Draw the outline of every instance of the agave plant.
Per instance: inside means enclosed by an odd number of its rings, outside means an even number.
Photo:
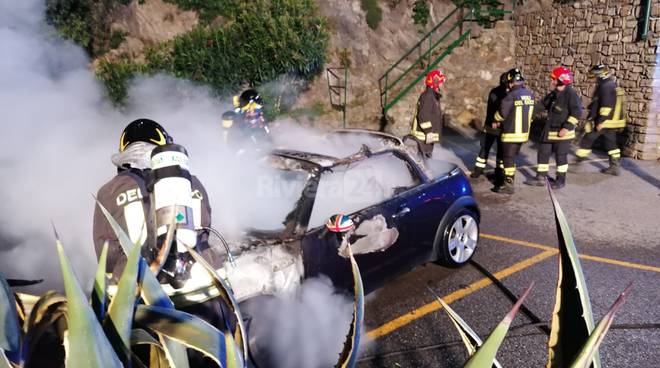
[[[598,353],[598,348],[613,320],[614,315],[621,305],[631,284],[624,290],[595,328],[592,315],[590,299],[573,237],[566,218],[552,190],[548,184],[549,191],[555,214],[559,251],[559,270],[556,291],[556,300],[552,317],[550,336],[548,343],[549,352],[547,368],[559,367],[586,368],[590,367],[599,368],[601,365]],[[463,319],[429,288],[443,306],[462,338],[470,356],[464,367],[501,367],[495,358],[496,353],[504,339],[512,320],[531,288],[531,285],[517,302],[501,323],[496,327],[483,344],[477,335]]]

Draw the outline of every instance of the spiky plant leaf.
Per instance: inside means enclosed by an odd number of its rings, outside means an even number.
[[[335,367],[344,368],[352,368],[356,366],[359,353],[359,348],[362,332],[362,328],[364,316],[364,291],[360,271],[351,249],[350,245],[346,247],[349,257],[351,263],[354,287],[354,299],[353,318],[338,362]]]
[[[131,346],[144,345],[150,345],[150,368],[169,368],[169,364],[164,350],[159,341],[146,331],[142,329],[133,329],[131,333]]]
[[[39,322],[60,305],[62,304],[66,304],[66,298],[54,291],[48,291],[41,297],[37,301],[34,305],[28,317],[27,323],[25,327],[25,332],[27,332],[35,327]]]
[[[65,318],[68,308],[67,302],[66,298],[53,291],[49,291],[36,301],[33,306],[25,325],[25,335],[22,348],[22,353],[26,360],[25,365],[30,367],[31,359],[34,355],[33,352],[44,333],[54,327],[60,319]]]
[[[92,306],[97,316],[97,319],[101,322],[104,320],[106,312],[107,302],[107,283],[106,268],[108,248],[108,241],[106,240],[103,245],[102,251],[98,261],[97,271],[95,277],[94,285],[91,298]]]
[[[18,317],[14,295],[5,278],[0,274],[0,349],[4,350],[7,354],[9,359],[15,363],[21,363],[20,351],[21,337],[21,330]]]
[[[581,347],[585,344],[594,328],[594,323],[589,295],[576,248],[568,222],[548,182],[548,188],[554,209],[558,239],[559,255],[559,267],[556,294],[556,301],[553,312],[550,337],[548,341],[549,352],[547,368],[565,367],[572,363],[576,357]],[[593,368],[600,368],[601,362],[597,351],[593,359]]]
[[[14,298],[15,302],[15,306],[17,311],[17,315],[19,326],[19,328],[22,332],[27,320],[27,316],[24,304],[20,298],[18,293],[14,292],[13,293]]]
[[[167,259],[170,252],[174,237],[176,226],[176,218],[177,217],[173,216],[169,227],[167,231],[166,236],[155,258],[149,266],[154,275],[158,275]],[[171,209],[174,211],[174,208]]]
[[[221,298],[225,304],[235,316],[237,321],[236,326],[236,330],[234,333],[236,344],[242,348],[243,357],[243,361],[248,362],[248,345],[246,331],[243,321],[243,318],[237,301],[231,288],[227,284],[216,272],[210,264],[196,251],[187,245],[186,247],[197,263],[203,266],[204,268],[209,274]],[[226,326],[229,330],[229,325]]]
[[[493,331],[482,345],[471,357],[466,364],[465,368],[491,367],[494,363],[497,352],[507,333],[511,323],[515,317],[520,307],[530,292],[534,284],[533,281],[527,289],[500,323]]]
[[[57,249],[60,262],[68,306],[67,318],[68,324],[68,339],[66,355],[66,366],[74,368],[79,367],[120,367],[121,363],[104,333],[75,275],[61,243],[57,239]]]
[[[145,306],[141,305],[136,308],[135,323],[172,339],[188,347],[199,351],[213,360],[223,368],[241,368],[245,366],[239,349],[230,333],[226,330],[224,334],[205,321],[193,315],[177,310],[153,306]]]
[[[571,366],[571,368],[588,368],[593,360],[593,356],[597,351],[599,346],[612,323],[615,314],[622,304],[631,285],[630,283],[624,290],[615,301],[608,312],[603,317],[590,336],[588,340],[581,349],[576,359]]]
[[[443,307],[450,318],[455,327],[458,331],[465,346],[468,351],[468,355],[471,356],[476,352],[477,348],[483,344],[482,340],[476,333],[453,309],[429,287],[427,285],[427,288],[435,297]],[[495,359],[493,362],[493,367],[501,368],[501,364]]]
[[[171,300],[164,291],[155,276],[148,267],[144,258],[140,257],[140,277],[139,281],[142,298],[148,304],[165,308],[175,308]],[[167,354],[168,359],[171,365],[178,368],[188,368],[188,362],[187,353],[184,347],[172,341],[170,341],[165,337],[160,337]],[[131,249],[135,246],[122,228],[102,204],[97,201],[97,204],[111,226],[116,235],[120,245],[127,256]]]
[[[117,291],[109,306],[108,313],[108,317],[104,321],[104,329],[109,337],[118,355],[122,360],[126,364],[130,362],[130,341],[137,290],[137,281],[139,269],[140,247],[134,246],[130,252],[123,272],[118,284]]]

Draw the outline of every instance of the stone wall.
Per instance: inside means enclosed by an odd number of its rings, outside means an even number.
[[[575,77],[575,87],[582,95],[586,107],[589,101],[595,84],[587,75],[590,66],[599,63],[606,64],[617,78],[618,84],[626,90],[628,126],[622,136],[625,143],[624,155],[641,159],[656,159],[660,157],[660,54],[658,48],[658,40],[660,33],[660,2],[653,0],[648,39],[644,41],[636,39],[643,0],[585,0],[567,4],[545,3],[541,9],[529,12],[518,12],[516,24],[516,57],[530,85],[539,98],[549,90],[549,74],[553,67],[563,63],[573,70]]]

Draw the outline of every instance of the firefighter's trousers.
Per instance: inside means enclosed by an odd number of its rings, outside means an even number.
[[[610,157],[616,159],[620,158],[621,154],[616,142],[616,135],[617,129],[602,129],[599,131],[594,130],[584,136],[580,143],[580,148],[576,152],[576,156],[583,158],[587,157],[591,153],[594,142],[602,135],[604,138],[604,144],[607,152]]]
[[[567,157],[570,150],[571,142],[570,140],[561,140],[563,141],[549,142],[544,142],[539,144],[537,156],[537,173],[542,174],[547,174],[549,170],[549,161],[552,153],[554,150],[557,169],[557,173],[566,173],[568,170],[568,161]]]

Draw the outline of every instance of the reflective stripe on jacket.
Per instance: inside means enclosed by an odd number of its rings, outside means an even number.
[[[583,108],[580,98],[574,89],[570,86],[566,86],[563,91],[554,91],[548,94],[543,100],[545,109],[548,111],[548,117],[545,123],[542,135],[542,139],[545,141],[571,140],[575,138],[575,129],[582,114]],[[558,133],[562,128],[569,131],[563,137],[559,137]]]
[[[610,129],[617,129],[625,127],[626,123],[625,114],[625,93],[623,89],[616,86],[616,82],[611,76],[610,78],[599,79],[596,87],[594,93],[590,107],[589,117],[594,121],[595,125],[602,125],[603,128]]]
[[[495,114],[495,120],[500,122],[501,136],[501,141],[509,143],[522,143],[527,141],[529,137],[529,132],[534,106],[534,94],[522,85],[515,85],[509,92],[502,102],[499,110]]]

